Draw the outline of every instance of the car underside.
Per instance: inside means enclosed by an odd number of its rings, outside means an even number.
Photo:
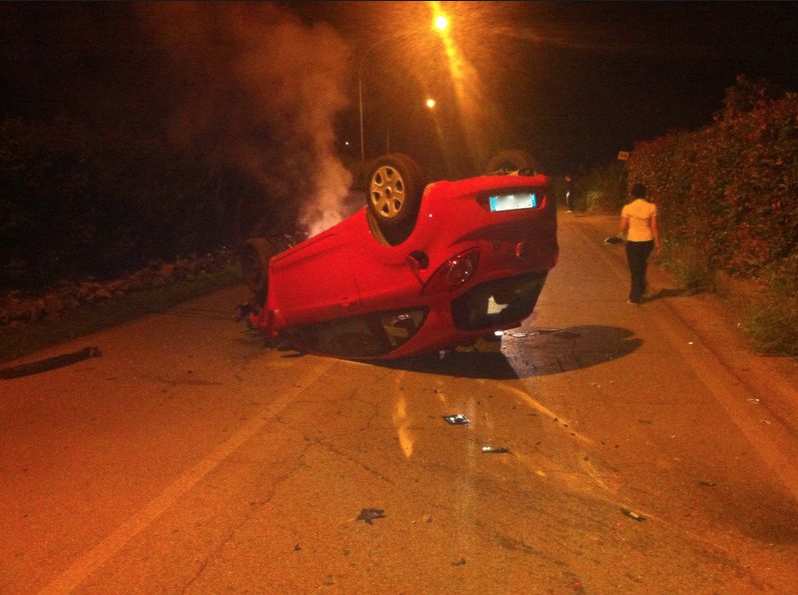
[[[392,359],[446,350],[518,325],[533,312],[548,273],[557,262],[556,206],[546,177],[521,168],[500,171],[462,180],[425,183],[417,165],[405,155],[390,154],[374,163],[366,207],[325,231],[280,253],[264,239],[251,239],[241,258],[247,280],[254,293],[247,319],[273,342],[305,352],[354,359]]]

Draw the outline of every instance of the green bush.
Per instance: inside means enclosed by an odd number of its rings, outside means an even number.
[[[798,292],[798,254],[771,265],[767,275],[769,289],[766,291],[763,301],[749,304],[743,326],[758,351],[777,355],[792,356],[798,355]]]
[[[769,276],[774,289],[774,293],[758,307],[747,328],[758,336],[757,343],[763,351],[798,355],[795,338],[798,334],[798,306],[795,302],[795,261],[798,256],[798,95],[792,92],[775,99],[772,86],[764,82],[753,82],[741,76],[727,92],[723,108],[717,113],[713,124],[695,132],[674,132],[653,141],[637,144],[629,158],[627,183],[643,182],[657,199],[665,262],[688,286],[711,287],[714,271],[722,271],[734,277],[752,279]]]
[[[625,201],[626,193],[626,171],[625,162],[617,161],[601,167],[596,168],[581,178],[575,181],[576,210],[606,213],[619,213]]]

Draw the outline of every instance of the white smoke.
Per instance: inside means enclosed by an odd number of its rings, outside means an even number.
[[[342,215],[342,203],[351,185],[351,176],[335,153],[335,117],[351,103],[346,93],[351,51],[341,36],[330,26],[323,23],[308,25],[279,5],[266,2],[169,2],[141,4],[140,13],[162,49],[166,52],[173,72],[182,80],[185,91],[177,103],[170,133],[177,142],[207,145],[213,161],[241,168],[261,181],[265,199],[299,201],[301,221],[313,234],[339,221]]]

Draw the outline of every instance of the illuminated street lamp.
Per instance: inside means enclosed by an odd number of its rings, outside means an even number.
[[[370,52],[377,46],[387,42],[411,35],[418,31],[403,31],[376,41],[364,50],[359,63],[358,72],[358,100],[359,114],[361,163],[365,161],[364,121],[362,83],[362,72],[365,61]],[[439,14],[434,17],[433,25],[435,29],[442,33],[449,27],[448,19],[443,14]],[[430,106],[428,101],[427,105],[430,109],[435,105]]]

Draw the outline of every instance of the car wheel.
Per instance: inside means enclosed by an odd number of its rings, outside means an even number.
[[[379,230],[388,242],[395,245],[405,240],[414,227],[426,183],[420,166],[409,156],[399,153],[391,153],[375,159],[369,172],[367,202],[368,212],[376,223]]]
[[[264,306],[268,289],[268,267],[269,261],[278,251],[273,244],[264,238],[258,237],[248,239],[243,245],[240,256],[240,263],[243,276],[248,287],[253,292],[255,301],[260,306]]]
[[[507,149],[499,152],[490,159],[485,169],[486,174],[500,175],[509,173],[520,172],[526,175],[533,175],[538,169],[537,164],[531,154],[523,150],[515,149]]]

